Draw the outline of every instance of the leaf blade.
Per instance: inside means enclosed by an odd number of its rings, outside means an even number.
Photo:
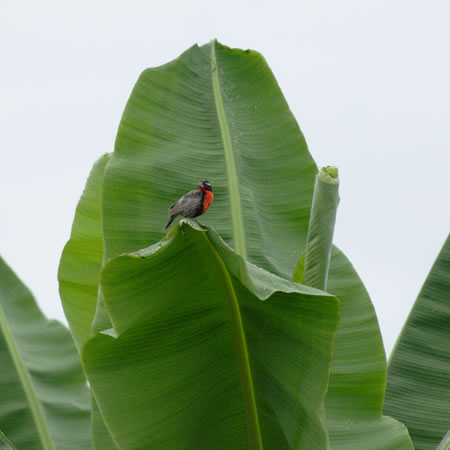
[[[233,239],[236,251],[240,255],[245,259],[247,255],[241,203],[240,198],[239,184],[234,153],[230,131],[222,98],[222,91],[220,86],[219,73],[216,60],[216,47],[215,42],[211,42],[211,49],[212,85],[222,139],[227,171],[228,185],[228,189],[231,199],[231,218],[233,229]]]
[[[380,448],[387,450],[407,449],[414,450],[408,432],[404,425],[388,417],[382,416],[382,412],[386,379],[386,362],[383,344],[375,311],[365,287],[346,256],[334,246],[328,280],[328,290],[339,298],[341,306],[341,322],[337,332],[329,384],[325,402],[331,449],[354,450],[365,449],[376,450]]]
[[[52,438],[51,439],[49,428],[35,390],[33,386],[28,372],[23,361],[12,333],[10,329],[1,305],[0,306],[0,326],[6,346],[10,354],[24,392],[31,411],[31,415],[36,429],[38,433],[40,442],[44,450],[52,450],[55,448]]]
[[[436,450],[449,450],[450,448],[450,430],[449,430],[444,437]]]
[[[16,450],[14,446],[12,444],[2,432],[0,430],[0,450]]]
[[[105,173],[103,208],[106,259],[159,242],[162,237],[168,207],[184,193],[190,190],[202,179],[208,179],[213,185],[215,200],[201,221],[214,227],[230,246],[235,246],[231,211],[242,209],[246,253],[250,261],[272,272],[289,278],[305,243],[316,167],[308,151],[303,135],[294,119],[274,77],[262,56],[256,52],[230,49],[215,42],[216,65],[220,78],[220,92],[232,142],[239,196],[231,192],[226,157],[213,89],[211,70],[211,44],[189,49],[176,60],[161,67],[144,71],[136,84],[125,109],[117,137],[115,151]],[[240,197],[240,209],[235,203]],[[272,180],[275,190],[267,180]]]
[[[59,289],[62,305],[78,350],[91,334],[91,328],[97,306],[98,286],[98,274],[101,267],[103,256],[103,248],[100,209],[101,194],[104,171],[111,155],[107,154],[101,157],[94,165],[89,176],[84,190],[77,207],[70,237],[62,253],[58,273]]]
[[[2,369],[0,380],[0,421],[3,431],[18,448],[48,448],[87,449],[91,448],[89,434],[89,418],[90,414],[89,395],[85,380],[71,335],[60,323],[46,319],[39,309],[31,293],[0,257],[0,305],[1,309],[0,358]]]
[[[448,375],[450,368],[450,352],[448,344],[450,336],[450,236],[449,234],[419,294],[395,346],[390,359],[388,371],[388,379],[384,409],[385,413],[399,419],[408,426],[416,449],[434,449],[450,427],[450,383]]]
[[[207,244],[216,262],[219,271],[223,280],[231,313],[236,344],[240,369],[240,373],[248,430],[248,439],[249,447],[256,450],[263,449],[263,445],[255,396],[253,378],[249,358],[246,338],[239,304],[233,284],[229,273],[224,263],[206,235],[203,232],[201,235]],[[236,244],[238,255],[242,249]]]
[[[93,332],[111,327],[110,322],[105,311],[99,287],[99,274],[103,261],[103,242],[101,212],[102,187],[105,168],[110,158],[111,154],[105,154],[96,161],[89,175],[83,192],[77,206],[70,236],[61,256],[58,274],[59,290],[62,304],[75,343],[79,353],[82,346]],[[104,424],[94,398],[91,397],[91,427],[93,449],[116,448]]]
[[[117,339],[104,335],[95,335],[83,348],[83,363],[106,421],[116,441],[123,446],[156,448],[163,445],[170,448],[258,448],[252,437],[252,422],[245,419],[245,402],[252,402],[242,388],[241,377],[244,370],[240,365],[234,347],[242,344],[236,337],[223,277],[214,261],[215,257],[201,232],[185,226],[183,233],[177,229],[169,233],[170,240],[143,257],[144,252],[116,257],[108,262],[102,272],[101,281],[106,305],[115,325],[120,331]],[[297,285],[250,266],[247,275],[239,271],[239,259],[211,230],[206,233],[232,279],[232,287],[239,302],[248,350],[257,408],[264,448],[279,448],[280,441],[294,447],[303,439],[311,449],[322,448],[321,426],[317,414],[326,386],[332,343],[338,316],[338,305],[333,297],[316,290]],[[139,310],[132,322],[123,312],[132,307]],[[119,403],[132,415],[126,424],[120,413]],[[302,380],[300,392],[294,386],[293,379]],[[108,395],[109,386],[114,386],[115,396]],[[265,279],[271,283],[264,288],[261,284]],[[154,287],[151,294],[146,287],[150,284]],[[301,341],[303,352],[297,350]],[[185,400],[180,404],[179,395]]]

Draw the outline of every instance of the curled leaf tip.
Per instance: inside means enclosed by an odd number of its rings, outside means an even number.
[[[339,183],[338,167],[334,166],[326,166],[321,168],[318,175],[320,180],[323,181],[331,183]]]

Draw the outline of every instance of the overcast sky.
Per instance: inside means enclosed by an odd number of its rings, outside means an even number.
[[[334,242],[348,255],[368,289],[379,318],[386,349],[389,354],[421,286],[450,229],[450,4],[448,0],[304,1],[163,1],[3,1],[0,5],[0,183],[1,194],[0,253],[33,292],[47,316],[65,321],[59,299],[56,276],[61,252],[69,236],[74,211],[91,166],[101,154],[112,151],[119,121],[132,87],[143,69],[169,62],[194,43],[204,44],[214,37],[227,46],[256,49],[264,55],[306,137],[311,152],[318,165],[338,165],[341,177],[341,199]]]

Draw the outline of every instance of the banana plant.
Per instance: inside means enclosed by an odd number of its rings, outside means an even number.
[[[63,252],[58,275],[63,306],[74,342],[67,354],[73,355],[89,381],[90,393],[83,379],[83,431],[61,443],[54,434],[46,400],[37,396],[33,406],[44,411],[41,422],[34,420],[34,444],[25,448],[133,449],[137,448],[256,449],[414,449],[405,422],[417,447],[415,426],[394,408],[403,382],[390,382],[384,411],[387,364],[376,315],[366,289],[346,256],[331,243],[338,199],[338,172],[332,166],[318,171],[299,128],[264,58],[256,52],[231,49],[214,41],[201,47],[195,46],[164,66],[144,71],[134,87],[120,123],[114,152],[101,157],[93,167],[76,211],[71,236]],[[167,207],[205,178],[212,182],[215,201],[198,223],[182,219],[166,233]],[[11,443],[21,449],[20,429],[25,436],[33,427],[5,428],[3,424],[17,424],[9,408],[2,414],[0,401],[0,429]],[[449,409],[444,406],[434,418],[439,423],[423,448],[436,448],[448,428]],[[449,370],[450,358],[438,349],[450,332],[444,325],[431,358],[431,370]],[[416,401],[431,402],[445,391],[445,384],[436,392],[431,384]],[[33,330],[35,326],[6,321],[10,330]],[[18,393],[25,388],[16,366],[12,367]],[[439,301],[442,309],[450,291],[445,284]],[[398,351],[408,354],[408,347],[399,343],[391,361],[393,365]],[[91,412],[90,437],[86,438],[86,411]],[[42,350],[40,363],[53,371]],[[431,325],[437,318],[431,309],[428,320]],[[421,421],[423,430],[430,426],[418,416],[413,421]],[[438,277],[445,277],[450,271],[440,270]],[[39,438],[48,429],[49,439]],[[26,346],[19,353],[26,360]],[[25,409],[34,410],[25,400]],[[430,376],[436,383],[443,378]]]
[[[450,255],[450,236],[449,234],[422,288],[397,341],[390,359],[384,412],[400,420],[407,425],[415,446],[416,450],[436,448],[450,427]],[[447,448],[450,444],[450,434],[446,434],[440,448]]]
[[[0,431],[0,448],[37,449],[86,449],[90,447],[90,408],[89,393],[78,356],[69,331],[59,322],[46,319],[39,309],[31,293],[23,284],[4,261],[0,258]]]

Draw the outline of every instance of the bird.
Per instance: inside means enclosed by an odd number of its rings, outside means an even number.
[[[180,215],[186,218],[195,218],[205,213],[211,204],[214,197],[211,184],[206,180],[202,180],[198,185],[196,189],[189,192],[184,195],[176,202],[169,207],[168,214],[168,222],[163,230],[167,230],[177,215]]]

